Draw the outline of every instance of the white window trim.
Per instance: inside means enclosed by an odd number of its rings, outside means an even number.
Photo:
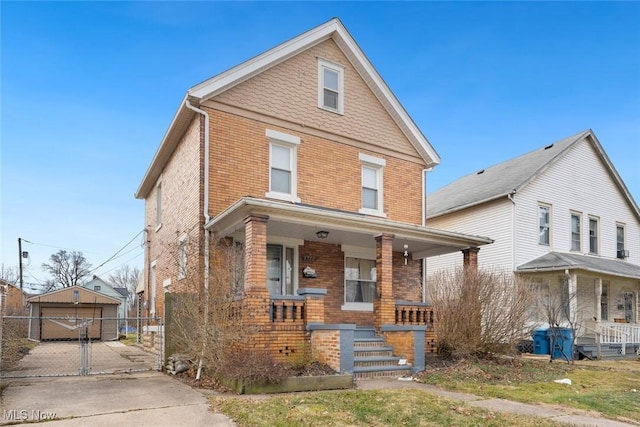
[[[577,252],[582,252],[583,244],[583,217],[582,212],[570,211],[570,222],[569,226],[570,230],[570,238],[569,245],[570,251]],[[573,240],[572,217],[574,216],[578,217],[579,221],[579,249],[572,249]]]
[[[269,191],[265,193],[265,197],[297,203],[301,203],[301,199],[297,197],[297,148],[301,141],[299,137],[274,130],[266,129],[265,134],[269,140]],[[271,178],[272,158],[271,149],[273,145],[283,147],[289,149],[291,154],[291,194],[271,191]]]
[[[188,262],[187,243],[187,235],[185,232],[178,240],[178,272],[177,276],[178,280],[186,279],[187,275],[187,266]]]
[[[345,67],[339,64],[325,60],[325,59],[318,58],[318,107],[323,110],[343,115],[344,113],[344,71]],[[325,67],[338,73],[338,102],[337,109],[333,109],[324,105],[324,75],[323,71]]]
[[[361,163],[361,172],[363,167],[367,167],[376,170],[376,174],[378,197],[378,201],[377,199],[379,209],[373,209],[361,207],[358,212],[363,214],[381,217],[386,217],[387,216],[384,210],[384,194],[383,190],[384,184],[384,168],[386,165],[386,160],[384,159],[361,153],[359,153],[359,159]],[[362,190],[362,181],[360,187]],[[362,192],[359,196],[362,198]],[[362,199],[361,203],[362,206]]]
[[[341,248],[344,256],[343,261],[343,270],[346,263],[346,258],[356,258],[376,260],[376,252],[375,248],[367,248],[343,244]],[[373,303],[355,302],[343,302],[341,308],[342,311],[352,311],[373,312]],[[345,292],[346,280],[343,273],[343,293]],[[343,301],[345,298],[343,294]]]
[[[537,214],[538,222],[537,231],[538,229],[537,238],[537,245],[552,248],[552,205],[542,202],[538,202],[537,207]],[[546,243],[541,243],[540,238],[540,208],[544,208],[548,209],[548,226],[547,224],[548,242]]]
[[[589,240],[588,249],[588,253],[592,255],[600,255],[601,241],[600,218],[595,216],[589,215],[588,218],[588,225],[587,227]],[[591,221],[596,221],[596,246],[595,251],[591,251]]]
[[[616,233],[616,238],[615,236],[616,244],[616,250],[617,252],[618,240],[617,232],[618,228],[621,228],[623,233],[622,237],[623,241],[622,242],[624,246],[623,250],[626,249],[627,243],[627,233],[626,224],[618,222],[617,221],[615,225]]]

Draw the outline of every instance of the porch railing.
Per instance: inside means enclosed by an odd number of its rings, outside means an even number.
[[[272,297],[270,309],[270,318],[272,323],[304,323],[306,320],[306,305],[304,297],[289,296],[287,297]]]
[[[627,343],[640,344],[640,326],[628,324],[610,324],[601,324],[599,332],[600,332],[602,339],[602,343]]]
[[[425,303],[397,301],[395,307],[395,323],[399,325],[427,325],[432,326],[434,320],[433,307]]]

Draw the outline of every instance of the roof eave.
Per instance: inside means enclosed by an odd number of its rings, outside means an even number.
[[[159,147],[156,152],[135,194],[135,198],[139,199],[143,199],[147,197],[161,173],[164,167],[180,140],[180,136],[175,134],[177,130],[178,124],[185,120],[189,120],[195,113],[191,110],[185,107],[185,103],[187,99],[187,94],[181,102],[167,130],[164,135]]]

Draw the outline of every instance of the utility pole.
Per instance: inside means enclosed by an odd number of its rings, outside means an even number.
[[[22,239],[18,238],[19,260],[19,273],[20,295],[20,308],[21,310],[24,305],[24,301],[23,282],[23,274],[22,255],[23,257],[22,248]]]

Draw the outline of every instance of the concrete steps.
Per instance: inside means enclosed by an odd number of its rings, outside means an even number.
[[[403,376],[411,376],[412,372],[411,367],[400,363],[402,359],[393,355],[393,347],[387,346],[383,338],[376,336],[374,328],[357,328],[354,337],[354,378],[359,379],[388,378],[395,378]]]
[[[637,358],[640,350],[640,344],[628,343],[626,346],[626,355],[622,355],[622,344],[601,344],[601,358],[609,360],[629,358]],[[597,359],[597,347],[595,343],[586,343],[584,342],[576,344],[576,349],[579,355],[591,359]]]

